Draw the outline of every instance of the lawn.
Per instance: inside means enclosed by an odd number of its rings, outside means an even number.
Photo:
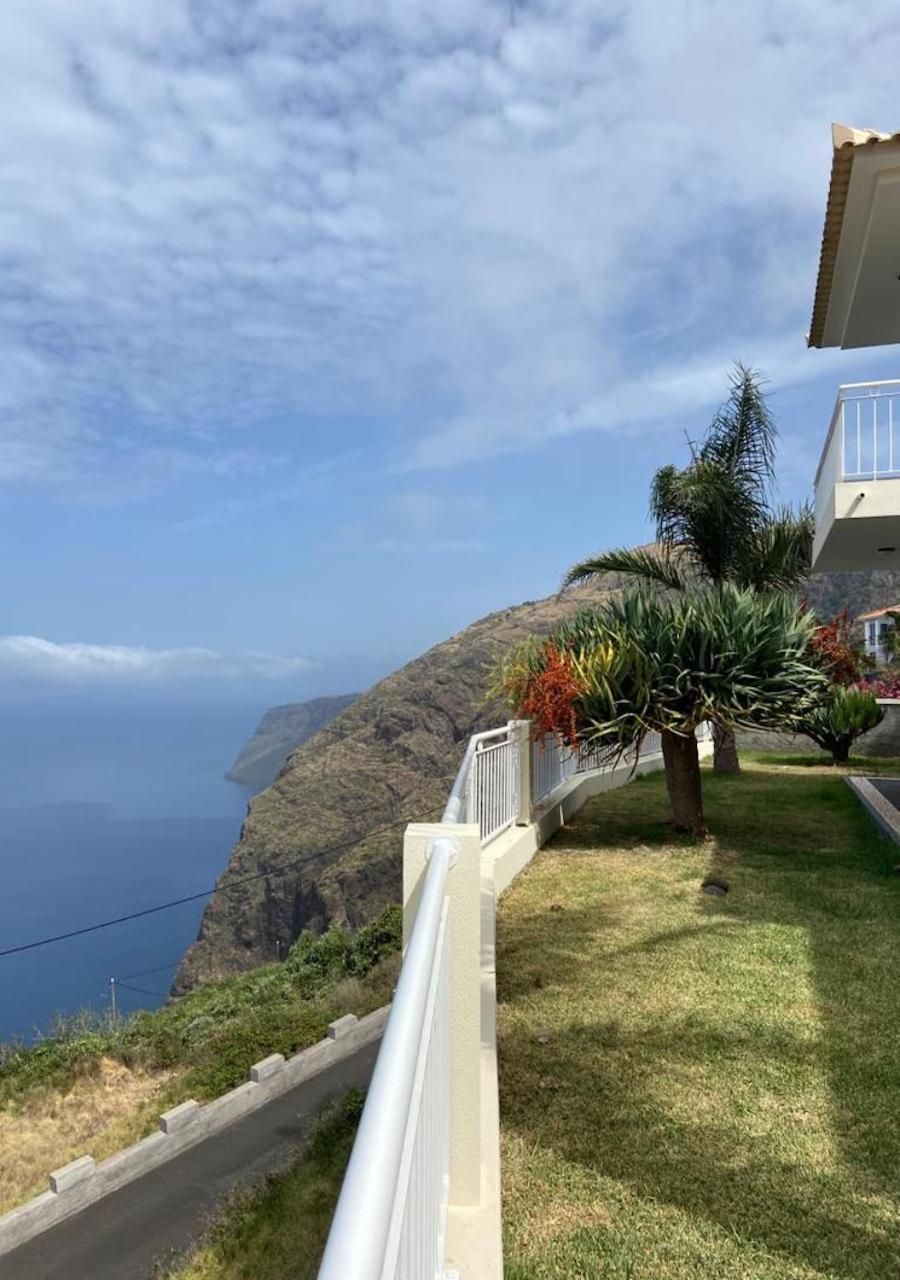
[[[497,930],[505,1249],[508,1280],[694,1280],[810,1280],[815,1277],[885,1280],[900,1275],[900,900],[899,849],[876,834],[837,771],[792,757],[754,757],[738,778],[703,775],[707,817],[715,838],[701,846],[676,841],[667,829],[664,779],[656,774],[590,802],[535,860],[503,899]],[[726,898],[701,895],[700,882],[713,872],[731,884]],[[865,761],[865,770],[900,773],[900,761]]]

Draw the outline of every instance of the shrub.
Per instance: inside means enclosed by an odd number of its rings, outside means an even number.
[[[325,987],[344,977],[364,977],[386,956],[399,950],[402,942],[402,909],[391,905],[370,925],[361,927],[355,934],[336,925],[319,937],[306,930],[291,948],[284,966],[304,993],[313,996]]]
[[[879,724],[885,715],[872,693],[836,684],[831,686],[822,702],[804,716],[801,731],[824,749],[831,752],[834,762],[847,762],[851,748],[855,740]]]
[[[848,613],[845,609],[829,623],[817,625],[810,643],[815,662],[834,683],[847,686],[856,684],[860,680],[863,654],[861,645],[853,638],[853,625]]]
[[[867,681],[863,687],[875,697],[885,699],[900,699],[900,673],[892,672],[882,679]]]
[[[328,1021],[349,1011],[365,1013],[384,997],[387,959],[400,951],[403,915],[399,907],[390,907],[371,923],[354,932],[335,926],[320,937],[304,932],[282,965],[268,965],[200,988],[153,1011],[138,1011],[113,1029],[106,1018],[90,1010],[69,1018],[55,1020],[45,1037],[34,1044],[0,1043],[0,1106],[38,1088],[67,1088],[80,1077],[96,1071],[102,1057],[110,1056],[130,1067],[139,1066],[152,1070],[187,1068],[190,1087],[199,1100],[210,1098],[246,1079],[249,1065],[273,1052],[290,1054],[320,1039]]]

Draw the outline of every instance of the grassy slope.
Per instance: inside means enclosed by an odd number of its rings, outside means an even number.
[[[245,1081],[251,1064],[274,1051],[289,1055],[323,1038],[328,1022],[350,1011],[361,1016],[389,1001],[399,963],[400,913],[396,907],[356,935],[335,928],[318,940],[306,935],[294,947],[283,965],[271,965],[204,987],[155,1011],[136,1014],[114,1031],[104,1025],[72,1025],[32,1047],[0,1045],[0,1212],[46,1188],[47,1172],[82,1154],[101,1158],[155,1130],[160,1111],[192,1097],[204,1102]]]
[[[663,779],[653,776],[595,801],[545,850],[504,899],[498,933],[505,1232],[508,1280],[675,1280],[777,1280],[824,1277],[882,1280],[900,1273],[900,1008],[896,980],[900,940],[900,877],[889,874],[899,850],[878,837],[835,770],[756,763],[737,779],[704,776],[708,816],[717,839],[702,847],[674,843],[667,830]],[[699,894],[700,879],[711,870],[725,875],[732,889],[724,900]],[[883,771],[898,773],[900,762],[878,761]]]
[[[204,1242],[183,1262],[168,1273],[172,1280],[315,1280],[363,1101],[353,1092],[338,1102],[321,1122],[291,1168],[267,1179],[261,1187],[245,1190],[232,1197],[206,1235]]]

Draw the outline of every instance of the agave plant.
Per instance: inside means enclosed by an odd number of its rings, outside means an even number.
[[[781,728],[797,724],[820,701],[829,681],[810,659],[810,641],[816,625],[814,617],[783,595],[759,595],[752,590],[727,584],[666,599],[645,589],[633,590],[600,606],[581,610],[544,639],[530,640],[513,652],[500,679],[516,710],[536,720],[536,733],[553,732],[570,747],[621,753],[638,745],[649,732],[660,732],[668,790],[675,827],[701,837],[705,832],[696,730],[704,720],[733,731],[736,726]]]
[[[827,691],[825,697],[808,711],[801,721],[801,731],[823,749],[831,752],[834,763],[847,763],[854,740],[878,725],[884,719],[884,712],[873,693],[834,684]]]

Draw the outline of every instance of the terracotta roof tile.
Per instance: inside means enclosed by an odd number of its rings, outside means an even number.
[[[866,612],[858,616],[855,621],[860,622],[875,619],[884,616],[889,613],[900,612],[900,604],[896,604],[884,607],[883,609]]]

